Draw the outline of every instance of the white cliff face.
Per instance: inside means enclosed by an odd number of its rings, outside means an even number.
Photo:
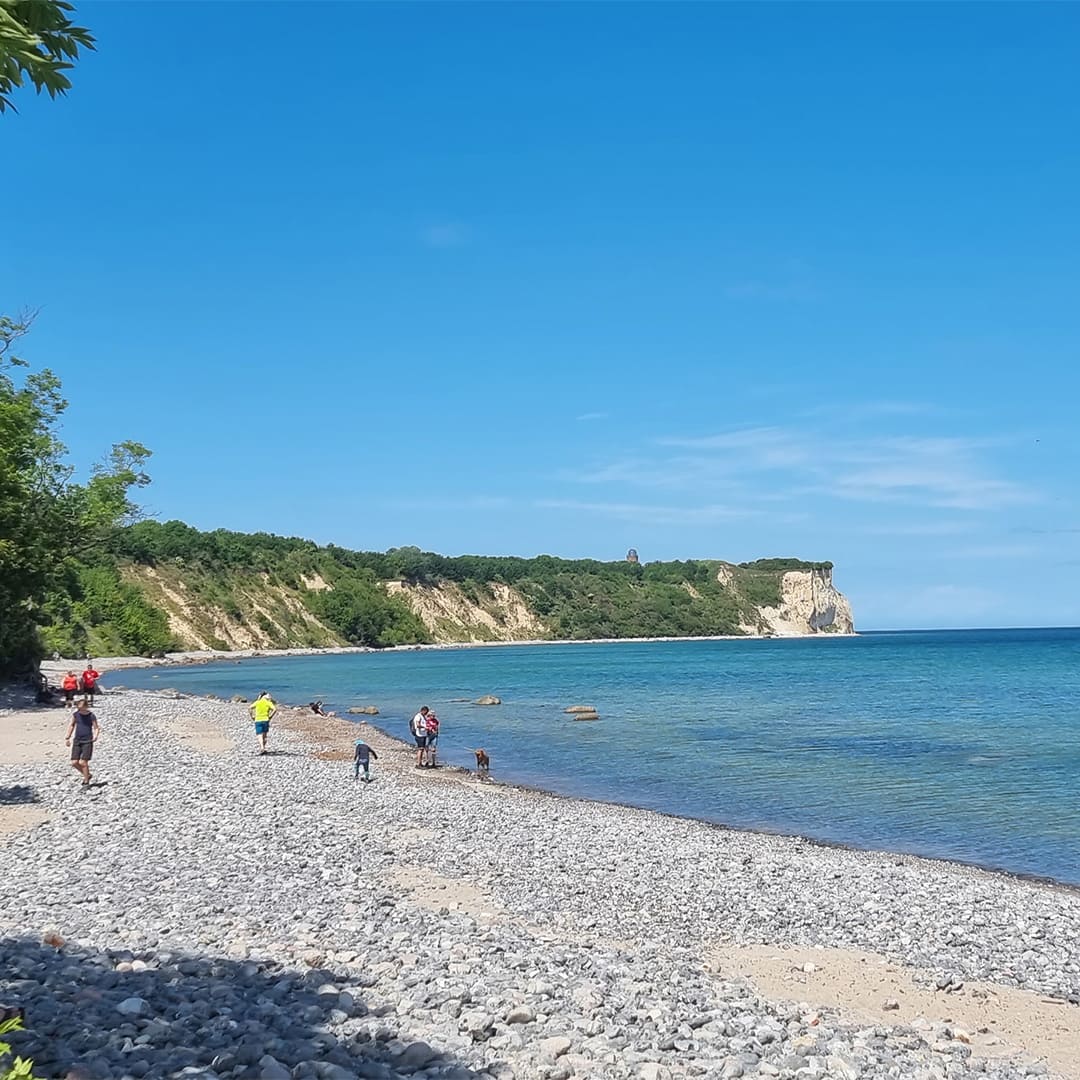
[[[825,569],[786,571],[781,578],[781,602],[779,607],[763,607],[759,609],[764,628],[780,637],[824,632],[844,634],[854,634],[852,611],[847,598],[833,587],[831,570]]]

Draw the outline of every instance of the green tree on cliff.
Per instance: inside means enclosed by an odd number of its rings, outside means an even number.
[[[26,362],[14,354],[14,348],[29,329],[33,316],[14,318],[0,316],[0,674],[26,669],[39,660],[41,647],[37,629],[49,587],[69,558],[88,555],[100,548],[114,527],[131,521],[138,515],[128,493],[150,481],[143,468],[150,451],[136,442],[116,444],[105,463],[96,467],[87,483],[76,483],[57,430],[66,406],[58,379],[50,370],[30,371]]]
[[[13,108],[11,93],[29,80],[39,93],[44,91],[54,98],[72,87],[66,74],[78,57],[80,48],[91,50],[95,48],[94,39],[87,29],[74,25],[69,18],[74,6],[64,0],[0,0],[0,113]]]

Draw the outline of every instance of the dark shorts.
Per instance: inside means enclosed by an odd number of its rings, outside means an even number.
[[[76,691],[73,689],[64,690],[64,695],[65,703],[69,704],[73,702]]]
[[[261,735],[268,734],[270,727],[270,721],[256,721],[254,726],[256,735]]]
[[[93,744],[93,740],[83,740],[81,741],[73,741],[71,747],[71,761],[88,761],[92,759]]]
[[[425,748],[428,744],[428,737],[425,735],[414,735],[417,748]]]

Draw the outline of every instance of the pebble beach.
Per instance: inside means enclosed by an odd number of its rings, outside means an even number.
[[[1080,891],[904,855],[846,850],[487,782],[459,769],[416,770],[412,749],[367,726],[285,709],[273,723],[270,755],[257,757],[246,705],[161,692],[110,691],[95,706],[104,734],[94,756],[95,787],[82,791],[63,744],[68,710],[15,708],[0,711],[5,736],[0,756],[0,1005],[25,1009],[27,1030],[10,1037],[43,1078],[415,1078],[558,1080],[580,1078],[881,1077],[1080,1077]],[[354,782],[350,759],[358,729],[378,752],[371,785]]]

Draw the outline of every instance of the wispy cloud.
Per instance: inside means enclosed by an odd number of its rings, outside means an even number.
[[[674,455],[660,458],[643,456],[626,458],[608,463],[564,472],[563,477],[578,483],[611,486],[623,484],[638,487],[675,490],[695,489],[701,484],[709,484],[714,488],[720,486],[723,464],[705,456]],[[734,482],[734,470],[730,474]]]
[[[615,502],[599,502],[559,499],[546,499],[535,502],[538,508],[572,512],[576,514],[630,521],[643,525],[694,525],[746,517],[753,513],[749,510],[723,505],[678,506]]]
[[[897,502],[920,503],[937,508],[959,510],[985,510],[1030,503],[1037,500],[1035,494],[1025,487],[1012,482],[979,476],[968,464],[942,461],[939,468],[932,462],[906,462],[856,470],[840,475],[818,487],[818,492],[839,498],[869,502]]]
[[[657,440],[658,445],[703,451],[734,451],[752,462],[757,469],[786,468],[810,462],[820,455],[820,450],[816,450],[801,433],[779,427],[753,427],[700,437],[666,437]]]
[[[1006,445],[1009,440],[997,437],[917,436],[871,436],[860,438],[837,438],[833,433],[778,426],[758,426],[693,437],[675,436],[657,440],[657,446],[696,451],[695,468],[699,478],[709,470],[701,462],[709,462],[715,476],[749,476],[755,473],[782,473],[791,477],[790,492],[800,495],[814,494],[852,501],[906,503],[943,509],[984,510],[1035,502],[1039,496],[1027,486],[993,475],[983,457],[989,449]],[[665,464],[674,469],[676,460],[669,456]]]
[[[822,490],[837,497],[867,501],[890,501],[921,502],[932,507],[961,510],[994,509],[1037,501],[1037,495],[1026,486],[991,475],[980,454],[1007,441],[1000,438],[937,437],[891,437],[846,444],[836,448],[836,470]]]
[[[978,526],[972,521],[921,521],[917,522],[900,522],[876,523],[862,527],[859,531],[865,535],[888,536],[927,537],[961,535],[973,532]]]
[[[609,414],[606,412],[589,412],[576,416],[576,421],[581,422],[591,422],[604,420],[608,418]]]
[[[433,248],[448,248],[464,246],[471,240],[472,233],[468,226],[460,222],[442,222],[427,227],[421,231],[421,240],[427,246]]]
[[[838,438],[828,432],[773,425],[742,428],[701,436],[668,436],[654,440],[651,449],[642,448],[634,455],[577,470],[571,475],[575,482],[613,488],[648,488],[693,492],[699,497],[722,495],[726,504],[762,508],[765,504],[798,503],[814,496],[870,504],[895,504],[932,510],[985,511],[1036,503],[1041,497],[1033,488],[995,474],[989,452],[1009,445],[1003,437],[937,436],[868,436],[860,438]]]

